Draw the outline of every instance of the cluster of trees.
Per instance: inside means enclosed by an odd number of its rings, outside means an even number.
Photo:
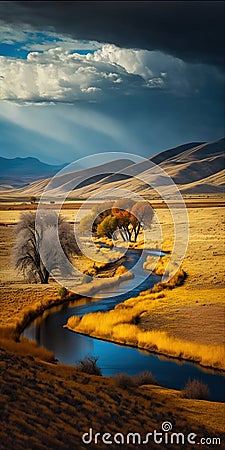
[[[73,254],[81,254],[70,224],[61,216],[58,217],[54,211],[46,211],[40,216],[38,224],[35,222],[36,214],[32,212],[27,212],[22,215],[21,219],[16,228],[16,242],[13,250],[15,265],[24,275],[27,281],[34,282],[40,281],[43,284],[47,284],[49,280],[49,276],[52,271],[57,270],[64,276],[70,275],[71,271],[70,259]],[[154,213],[152,208],[148,202],[144,201],[135,202],[130,199],[121,199],[114,202],[108,202],[103,205],[98,205],[93,208],[91,215],[84,217],[80,222],[79,230],[81,234],[90,233],[95,233],[99,236],[106,236],[110,238],[117,229],[124,241],[136,241],[141,228],[146,226],[150,227]],[[58,241],[61,245],[56,245]]]
[[[95,206],[89,216],[85,216],[80,222],[80,232],[84,234],[87,233],[94,233],[100,236],[106,236],[111,238],[116,230],[118,230],[121,236],[124,241],[136,241],[142,227],[150,227],[153,218],[154,212],[149,203],[145,201],[140,201],[136,202],[131,199],[124,198],[115,201],[114,203],[110,202]]]

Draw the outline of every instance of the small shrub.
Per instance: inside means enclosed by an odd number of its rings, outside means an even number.
[[[121,388],[124,389],[128,389],[136,386],[134,379],[129,375],[125,373],[120,373],[113,376],[113,378],[114,382],[116,386]]]
[[[38,199],[34,196],[31,196],[29,199],[31,204],[35,204],[37,200]]]
[[[151,290],[151,293],[157,293],[161,292],[164,288],[165,287],[165,283],[159,282],[160,283],[155,284]]]
[[[115,272],[115,276],[120,276],[128,272],[127,271],[127,270],[125,266],[123,265],[122,265],[118,267]]]
[[[182,397],[185,398],[193,399],[206,400],[209,398],[209,389],[207,385],[200,381],[196,379],[192,380],[189,380],[185,386],[182,392]]]
[[[181,268],[179,268],[175,274],[173,276],[167,283],[168,286],[174,288],[174,287],[182,285],[187,275],[185,271]]]
[[[90,267],[84,271],[84,274],[89,276],[92,277],[96,276],[98,272],[97,267],[95,267],[95,265],[91,267]]]
[[[91,282],[93,279],[90,275],[86,274],[83,276],[82,283],[82,284],[86,284]]]
[[[145,371],[138,374],[134,377],[135,384],[138,386],[144,385],[147,384],[157,384],[156,380],[155,379],[150,371]]]
[[[11,339],[0,339],[0,346],[4,348],[5,348],[11,352],[21,355],[22,355],[39,358],[40,360],[50,362],[55,362],[55,358],[54,353],[48,350],[44,347],[37,345],[39,344],[35,341],[30,341],[23,337],[22,337],[19,342],[16,342]]]
[[[64,287],[61,287],[59,290],[59,295],[61,299],[65,299],[66,298],[68,294],[68,290]]]
[[[87,356],[83,359],[78,361],[79,365],[79,368],[81,372],[86,373],[92,375],[102,376],[101,370],[97,365],[97,363],[98,357],[92,356]]]

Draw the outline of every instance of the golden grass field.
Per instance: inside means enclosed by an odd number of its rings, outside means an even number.
[[[20,333],[23,329],[31,320],[39,315],[46,309],[62,303],[59,293],[60,286],[52,277],[48,285],[34,284],[26,284],[21,274],[15,270],[11,254],[13,245],[16,237],[15,232],[15,226],[9,223],[7,226],[1,225],[0,230],[1,241],[0,250],[0,298],[1,304],[0,327],[0,338],[17,338]],[[122,270],[120,274],[117,269],[116,278],[111,278],[114,272],[114,269],[107,269],[107,265],[110,260],[110,255],[105,256],[106,263],[95,263],[95,268],[104,269],[103,276],[109,279],[97,278],[92,283],[84,284],[82,282],[84,275],[82,274],[87,272],[91,274],[93,270],[93,262],[84,255],[81,257],[75,256],[73,262],[81,273],[76,279],[77,284],[76,291],[78,295],[71,293],[67,300],[77,298],[81,295],[93,295],[101,289],[113,285],[130,278],[132,276],[127,272]],[[18,221],[19,217],[17,209],[12,220]],[[7,212],[5,218],[7,222]]]
[[[2,426],[0,432],[0,450],[49,449],[83,449],[88,447],[82,444],[81,435],[91,427],[97,432],[138,432],[142,435],[155,429],[161,431],[161,423],[170,419],[175,432],[192,432],[200,436],[219,437],[224,441],[224,405],[220,403],[185,399],[181,397],[181,392],[150,385],[126,390],[116,387],[111,378],[93,376],[82,374],[75,368],[54,362],[54,356],[46,350],[24,341],[17,343],[12,341],[13,332],[24,319],[25,312],[29,313],[39,305],[44,308],[58,301],[59,285],[52,280],[48,286],[38,285],[27,285],[14,269],[10,255],[15,236],[13,230],[14,226],[0,226],[1,243],[0,256],[1,342],[1,394]],[[146,333],[155,333],[156,342],[161,338],[177,340],[192,347],[196,344],[201,354],[203,345],[208,349],[214,345],[219,349],[224,343],[224,297],[223,276],[224,216],[223,207],[211,207],[205,208],[189,208],[190,238],[186,256],[183,263],[183,268],[188,275],[183,285],[156,293],[145,292],[135,299],[130,299],[122,306],[118,306],[115,312],[127,325],[122,325],[117,322],[115,328],[118,340],[123,336],[123,343],[130,339],[130,327],[138,328],[144,347]],[[160,208],[157,211],[165,231],[164,236],[171,233],[167,210]],[[93,449],[103,449],[109,447],[102,444],[88,446]],[[140,446],[125,445],[121,448],[146,448],[146,445]],[[190,444],[184,444],[182,448],[191,449]],[[167,445],[167,448],[178,448],[178,445]],[[83,268],[87,266],[87,261],[82,261]],[[151,449],[160,447],[151,443]],[[207,444],[204,448],[216,448]]]
[[[165,289],[159,294],[149,291],[143,292],[137,297],[116,306],[114,310],[104,313],[91,313],[80,319],[71,317],[68,322],[68,327],[82,333],[105,339],[136,346],[172,356],[196,361],[205,366],[212,367],[225,370],[225,326],[224,317],[225,305],[224,292],[224,208],[188,208],[190,231],[190,236],[188,248],[182,266],[187,276],[184,284],[174,289]],[[172,224],[167,209],[159,209],[157,214],[162,225],[164,236],[172,236]],[[172,241],[167,240],[166,247],[172,246]]]
[[[147,330],[168,334],[170,338],[202,345],[220,346],[224,344],[224,279],[223,258],[224,242],[224,209],[220,207],[210,207],[206,208],[188,208],[190,231],[190,237],[187,252],[182,266],[187,275],[184,285],[172,290],[164,290],[160,299],[154,299],[154,294],[144,293],[134,300],[128,300],[125,305],[135,307],[133,311],[134,315],[139,315],[138,327],[142,333]],[[0,272],[0,289],[1,305],[0,336],[4,337],[22,321],[24,312],[35,309],[35,305],[49,306],[59,301],[58,295],[59,285],[53,280],[46,286],[39,284],[24,284],[23,278],[14,270],[11,255],[12,246],[15,239],[14,225],[0,226],[1,241],[0,256],[1,267]],[[164,241],[164,247],[170,248],[173,242],[166,236],[172,236],[172,224],[167,209],[158,208],[156,213],[162,225]],[[76,265],[79,261],[81,271],[91,267],[87,257],[76,259]],[[13,212],[4,210],[4,220],[7,221],[7,214]],[[95,292],[101,284],[100,280],[96,280]],[[80,286],[81,294],[85,294],[84,286]],[[16,209],[14,219],[18,221],[17,213]]]

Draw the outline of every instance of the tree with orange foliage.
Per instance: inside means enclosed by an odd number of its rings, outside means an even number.
[[[117,218],[118,222],[118,226],[120,230],[121,235],[123,239],[131,241],[133,235],[134,237],[134,242],[136,242],[139,232],[140,234],[141,227],[149,226],[150,227],[154,214],[153,208],[151,206],[147,201],[141,201],[135,202],[131,199],[125,199],[116,200],[111,210],[113,215]]]
[[[124,241],[131,240],[133,229],[131,222],[131,211],[134,205],[135,204],[133,200],[124,198],[125,199],[120,199],[115,201],[111,211],[112,211],[113,216],[117,217],[118,227],[119,227],[122,238]]]

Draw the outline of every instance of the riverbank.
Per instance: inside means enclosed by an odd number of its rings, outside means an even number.
[[[104,278],[95,278],[92,283],[86,283],[82,274],[76,279],[76,293],[71,292],[64,298],[60,298],[59,291],[61,286],[51,278],[48,285],[25,283],[23,277],[14,269],[13,262],[11,257],[12,249],[15,239],[14,226],[9,225],[0,227],[1,246],[0,249],[0,300],[1,304],[0,327],[0,339],[4,340],[9,339],[18,340],[20,335],[26,326],[45,311],[56,306],[73,300],[78,299],[82,296],[90,296],[94,295],[101,289],[112,287],[124,281],[126,281],[133,277],[128,271],[123,270],[121,266],[122,259],[113,266],[109,259],[109,263],[95,263],[95,269],[100,277],[102,270]],[[81,272],[86,273],[93,271],[93,263],[86,256],[78,257],[74,256],[74,262]],[[116,275],[115,279],[112,275]]]
[[[166,355],[197,362],[204,366],[225,370],[224,325],[224,313],[225,309],[223,275],[223,254],[222,250],[224,243],[224,208],[196,209],[189,208],[188,212],[190,227],[190,236],[188,248],[182,266],[188,276],[183,285],[172,289],[165,289],[158,293],[147,291],[116,306],[114,310],[104,313],[94,313],[85,316],[81,319],[76,317],[68,319],[68,327],[79,333],[88,334],[95,337],[138,347]],[[166,210],[159,210],[157,213],[168,236],[172,236],[172,225]],[[169,240],[166,246],[169,247]]]

